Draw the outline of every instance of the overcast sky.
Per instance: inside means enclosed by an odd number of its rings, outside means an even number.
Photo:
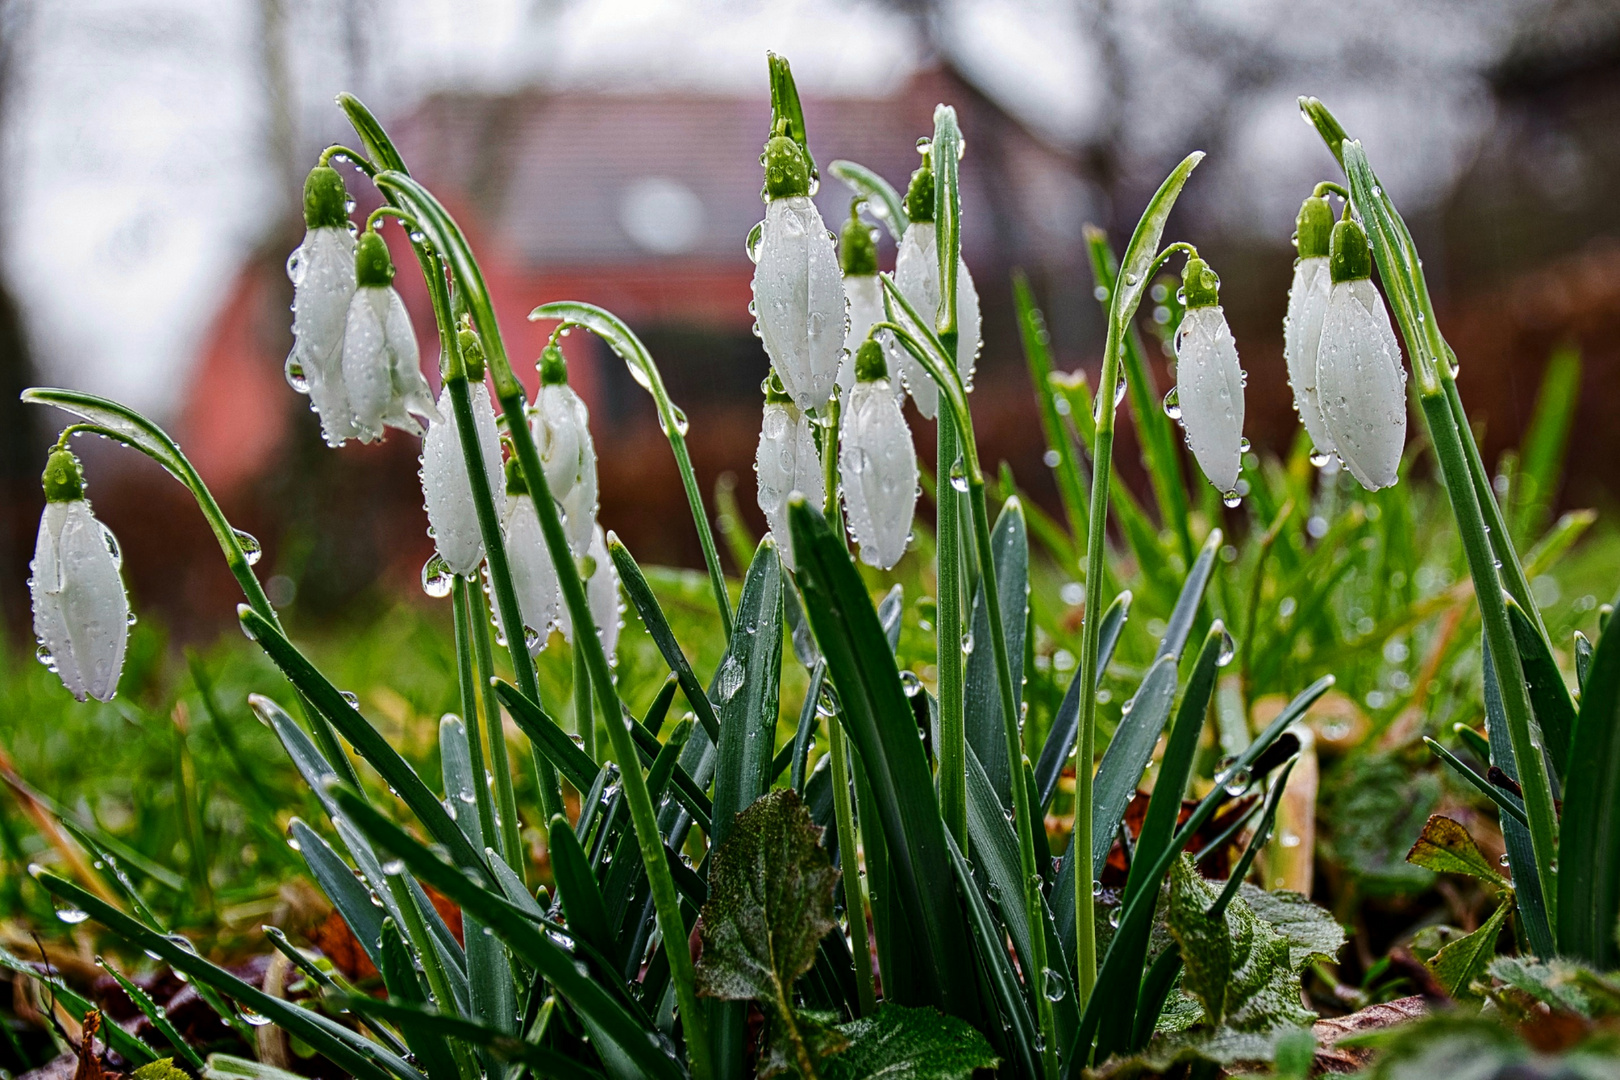
[[[807,94],[881,94],[927,60],[928,47],[909,20],[885,6],[852,0],[10,0],[22,12],[13,89],[0,130],[0,258],[26,319],[40,378],[111,395],[164,417],[237,268],[297,192],[276,172],[266,29],[279,18],[293,134],[303,153],[345,133],[331,95],[354,88],[386,117],[440,87],[680,87],[765,94],[763,52],[784,51]],[[1217,221],[1231,230],[1287,228],[1304,184],[1322,167],[1292,102],[1301,89],[1318,93],[1377,148],[1381,175],[1397,195],[1420,203],[1441,194],[1473,152],[1491,114],[1479,72],[1502,49],[1511,26],[1508,0],[1363,0],[1358,4],[1272,0],[1142,0],[1103,20],[1093,4],[1073,0],[945,0],[934,36],[969,76],[1056,144],[1080,144],[1108,125],[1125,126],[1126,166],[1150,167],[1213,139],[1220,147]]]

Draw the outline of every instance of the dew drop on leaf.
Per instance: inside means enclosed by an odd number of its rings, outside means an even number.
[[[248,566],[254,566],[259,562],[262,555],[262,546],[257,538],[242,529],[233,529],[234,536],[242,551]]]

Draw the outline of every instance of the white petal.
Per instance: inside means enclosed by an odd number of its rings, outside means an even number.
[[[1223,493],[1234,491],[1240,474],[1244,400],[1243,377],[1235,345],[1220,305],[1188,309],[1176,336],[1177,393],[1181,409],[1181,421],[1194,456],[1209,481]]]
[[[753,283],[756,316],[763,345],[786,390],[803,411],[819,407],[831,398],[844,345],[846,322],[845,292],[833,240],[813,202],[807,197],[775,198],[768,204]]]
[[[619,599],[619,579],[616,569],[606,548],[604,532],[599,525],[594,528],[588,552],[594,566],[594,573],[585,583],[590,613],[610,663],[615,661],[616,648],[621,628],[621,615]],[[560,609],[559,621],[566,640],[572,641],[572,624],[565,604]]]
[[[558,623],[561,600],[556,567],[545,542],[531,497],[527,494],[510,497],[502,524],[513,587],[517,595],[525,627],[535,632],[529,639],[531,655],[543,650],[552,628]]]
[[[351,302],[342,351],[342,380],[347,391],[354,432],[363,442],[370,443],[382,437],[385,417],[389,410],[393,393],[393,377],[387,349],[387,320],[390,304],[390,290],[383,287],[365,287],[356,290]]]
[[[845,277],[844,282],[849,304],[849,324],[845,339],[845,354],[838,369],[837,386],[840,393],[846,393],[855,384],[854,355],[866,338],[872,325],[886,319],[881,280],[875,275],[854,275]],[[889,335],[883,334],[879,337],[886,342]]]
[[[354,263],[355,239],[347,228],[327,227],[309,230],[302,245],[288,260],[288,273],[295,286],[293,331],[296,338],[291,360],[301,367],[313,408],[321,417],[324,437],[329,444],[338,445],[356,434],[342,377],[342,357],[345,328],[356,283]]]
[[[409,316],[397,292],[390,287],[386,291],[389,298],[387,314],[384,322],[385,352],[388,358],[391,383],[389,405],[383,418],[384,424],[418,435],[422,434],[422,426],[414,417],[430,420],[438,418],[430,388],[421,371],[418,345]],[[484,383],[473,383],[474,388],[484,387]],[[487,403],[488,395],[485,389],[484,396]]]
[[[1327,256],[1315,256],[1298,260],[1295,267],[1284,325],[1284,350],[1289,378],[1295,397],[1295,407],[1318,454],[1331,454],[1334,450],[1334,444],[1322,415],[1317,385],[1317,355],[1331,282]]]
[[[789,569],[795,569],[786,510],[786,497],[794,490],[801,491],[812,504],[821,507],[825,496],[825,482],[810,419],[794,406],[783,403],[766,403],[756,458],[758,503],[778,544],[782,559]]]
[[[1395,483],[1404,445],[1407,416],[1404,369],[1397,341],[1381,296],[1368,278],[1332,285],[1325,314],[1317,363],[1317,385],[1325,422],[1337,454],[1362,485],[1372,491]]]
[[[563,511],[571,548],[582,557],[588,550],[598,508],[597,462],[589,427],[588,407],[567,383],[542,387],[531,412],[531,429],[542,463],[548,489]]]
[[[903,236],[896,262],[895,284],[933,330],[941,302],[936,227],[932,222],[910,224]],[[971,390],[981,336],[981,320],[978,294],[965,262],[959,261],[957,279],[958,367],[966,387]],[[891,376],[899,375],[924,418],[936,417],[938,405],[938,388],[926,371],[902,346],[891,342],[889,353]]]
[[[443,419],[430,425],[423,441],[420,472],[426,509],[437,551],[452,571],[464,577],[475,572],[485,553],[454,409],[447,389],[441,392],[438,411]],[[484,383],[473,383],[470,390],[483,467],[492,493],[501,493],[503,482],[499,439],[490,396]]]
[[[31,587],[34,610],[35,633],[65,687],[81,701],[89,696],[105,702],[115,695],[128,637],[129,605],[120,573],[121,560],[115,539],[82,499],[72,502],[47,504],[37,540]]]
[[[888,570],[903,556],[911,533],[917,495],[918,468],[911,433],[887,379],[858,383],[849,395],[847,411],[843,414],[839,466],[850,530],[860,546],[860,558],[869,564]]]

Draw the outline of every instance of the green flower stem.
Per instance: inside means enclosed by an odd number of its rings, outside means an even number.
[[[956,431],[949,409],[940,409],[937,422],[936,523],[936,626],[939,720],[938,777],[941,812],[947,829],[961,848],[967,845],[965,717],[962,644],[963,628],[963,569],[957,492],[952,477],[958,458]]]
[[[405,925],[401,929],[406,941],[414,943],[432,943],[432,938],[403,869],[392,873],[385,871],[388,886]],[[419,962],[439,1011],[446,1015],[456,1015],[457,1007],[455,997],[438,951],[429,944],[417,948]],[[468,1045],[460,1040],[449,1040],[461,1080],[479,1080],[479,1071],[470,1056]]]
[[[340,157],[350,162],[369,177],[375,176],[376,168],[362,153],[341,145],[334,145],[327,148],[319,155],[318,165],[322,167],[329,167],[331,159],[335,157]]]
[[[876,1007],[861,881],[860,869],[849,783],[850,776],[844,735],[841,724],[834,722],[827,727],[830,746],[836,833],[841,861],[846,915],[849,925],[852,955],[855,968],[859,1017],[871,1015]]]
[[[469,749],[470,766],[474,779],[474,793],[483,844],[498,847],[495,811],[487,779],[479,704],[477,675],[471,639],[471,621],[478,616],[473,609],[467,580],[457,576],[453,579],[452,592],[458,678]]]
[[[1052,1004],[1040,984],[1047,966],[1042,884],[1035,852],[1029,785],[1020,781],[1022,760],[1020,717],[1012,678],[990,537],[990,524],[984,491],[984,480],[965,391],[946,348],[921,320],[887,274],[882,276],[892,313],[912,323],[911,330],[895,322],[879,323],[872,331],[890,330],[941,388],[940,431],[954,426],[961,434],[960,449],[976,548],[983,576],[983,589],[1000,694],[1013,797],[1014,822],[1018,838],[1026,915],[1030,929],[1032,970],[1024,973],[1036,1005],[1042,1042],[1043,1067],[1048,1080],[1058,1076],[1058,1045]],[[947,639],[940,649],[957,644],[954,639]],[[955,484],[939,484],[941,494]],[[953,531],[958,521],[947,518]],[[941,762],[942,787],[946,772]]]
[[[826,407],[822,429],[823,434],[822,461],[824,473],[824,496],[823,513],[838,535],[845,535],[839,492],[839,475],[838,459],[841,424],[841,402],[836,392]]]
[[[1431,441],[1437,455],[1472,576],[1486,640],[1495,660],[1507,726],[1521,785],[1533,853],[1549,924],[1557,926],[1557,885],[1554,866],[1557,854],[1557,819],[1546,762],[1535,740],[1531,707],[1514,640],[1493,550],[1468,464],[1463,438],[1443,389],[1419,394]]]
[[[671,446],[694,521],[726,638],[730,640],[734,616],[712,531],[703,503],[684,437],[687,424],[684,414],[674,405],[665,388],[659,370],[643,344],[616,316],[597,306],[578,302],[562,301],[539,306],[530,313],[529,320],[559,320],[558,332],[573,326],[583,327],[603,340],[625,361],[633,377],[653,398],[662,429]]]
[[[597,755],[593,714],[593,699],[589,671],[583,650],[576,645],[572,655],[573,677],[573,690],[576,730],[583,750],[593,762],[597,762]]]
[[[491,617],[482,589],[469,589],[472,635],[478,675],[477,685],[489,742],[489,760],[495,781],[495,799],[499,811],[500,847],[503,860],[520,878],[526,880],[527,860],[523,849],[512,775],[501,710],[491,690],[492,681],[495,677],[490,629]]]

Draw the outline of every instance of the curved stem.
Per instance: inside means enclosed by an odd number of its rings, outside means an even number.
[[[458,680],[474,785],[474,796],[483,844],[500,849],[495,811],[488,783],[476,680],[476,669],[471,638],[471,621],[477,617],[474,611],[467,580],[457,575],[452,584],[454,630],[457,653]]]
[[[418,227],[414,218],[404,210],[392,204],[386,203],[374,209],[367,217],[364,226],[364,231],[375,231],[375,224],[384,217],[393,217],[400,221],[409,231],[416,231]]]
[[[1198,258],[1198,251],[1192,244],[1178,241],[1166,246],[1152,261],[1146,274],[1143,279],[1150,282],[1163,268],[1165,264],[1177,252],[1185,253],[1189,259]]]
[[[1329,193],[1335,194],[1348,203],[1350,199],[1350,193],[1345,187],[1335,182],[1325,180],[1318,183],[1313,190],[1313,195],[1320,198]]]
[[[340,157],[348,161],[369,177],[374,177],[377,170],[363,153],[339,144],[328,147],[322,151],[317,162],[320,166],[329,167],[331,159],[335,157]]]

